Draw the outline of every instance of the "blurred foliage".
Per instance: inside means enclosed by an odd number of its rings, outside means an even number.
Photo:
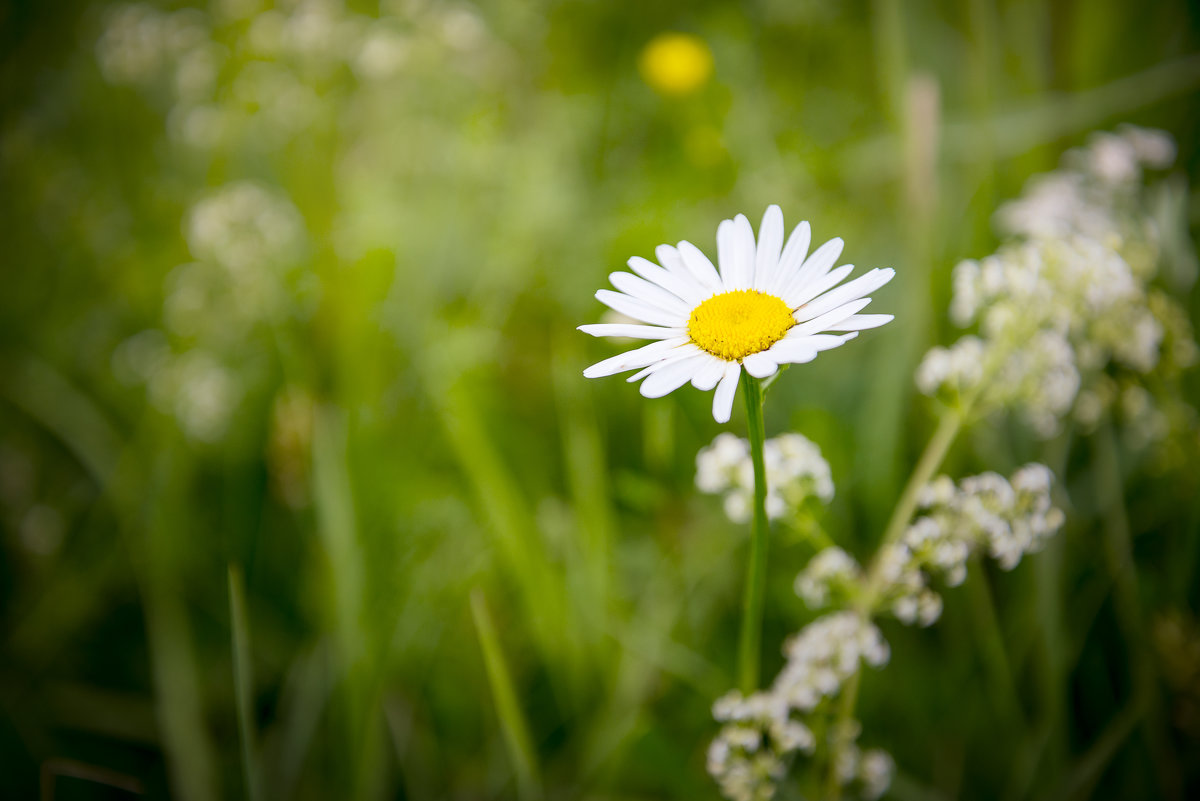
[[[716,798],[703,766],[711,701],[731,685],[745,535],[692,489],[693,454],[715,434],[706,396],[691,390],[649,403],[620,381],[586,382],[579,371],[613,350],[572,330],[601,314],[591,295],[628,257],[686,237],[710,251],[717,220],[779,202],[790,220],[812,219],[817,239],[844,236],[849,260],[899,271],[875,305],[898,316],[885,335],[867,334],[845,354],[791,371],[771,394],[767,434],[796,429],[817,442],[832,465],[838,496],[821,526],[854,551],[874,541],[931,426],[928,405],[913,398],[912,369],[928,344],[946,340],[950,267],[994,249],[990,213],[1091,130],[1126,121],[1167,129],[1181,146],[1174,181],[1198,184],[1200,29],[1195,4],[1023,0],[717,3],[345,1],[218,0],[208,5],[10,1],[0,7],[0,230],[7,266],[0,301],[0,708],[0,765],[10,797],[90,798],[170,795],[181,798]],[[863,682],[863,723],[902,767],[893,798],[1194,797],[1200,787],[1195,651],[1200,514],[1196,439],[1181,442],[1170,471],[1125,443],[1059,437],[1046,451],[1016,425],[998,421],[955,450],[952,467],[1007,470],[1037,455],[1072,474],[1068,534],[1047,553],[985,583],[1001,614],[991,630],[970,587],[947,593],[947,616],[932,630],[887,629],[895,658],[883,682]],[[1121,469],[1137,560],[1144,641],[1128,642],[1096,533],[1108,506],[1093,477],[1105,457]],[[773,543],[765,643],[777,643],[807,615],[789,585],[812,547],[783,537]],[[694,73],[656,92],[646,44],[669,31],[689,33]],[[987,630],[999,637],[1013,671],[1007,692],[990,684]],[[1149,686],[1134,679],[1148,659],[1156,666]],[[1163,212],[1185,214],[1186,194]]]

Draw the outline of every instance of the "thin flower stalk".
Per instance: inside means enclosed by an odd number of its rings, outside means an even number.
[[[868,574],[866,588],[855,605],[855,612],[864,624],[869,621],[882,588],[882,554],[903,535],[916,510],[920,491],[928,485],[941,464],[962,427],[963,413],[954,409],[946,409],[942,415],[937,428],[928,443],[911,475],[889,520],[880,546],[877,550]],[[850,743],[844,732],[853,718],[861,672],[861,668],[852,675],[844,691],[833,735],[826,785],[826,796],[834,801],[841,798],[842,784],[839,780],[838,767],[843,753]]]
[[[765,428],[763,409],[763,392],[758,379],[747,376],[743,389],[748,421],[748,431],[754,475],[753,522],[743,605],[743,613],[739,642],[739,686],[743,693],[750,693],[758,688],[763,610],[764,606],[769,526],[766,509],[767,488],[764,455]]]
[[[869,573],[868,589],[859,603],[859,610],[864,611],[872,607],[879,591],[881,562],[879,558],[886,546],[894,543],[902,536],[916,509],[920,491],[929,483],[942,463],[962,427],[964,412],[953,409],[948,409],[943,412],[938,425],[917,463],[891,515]]]

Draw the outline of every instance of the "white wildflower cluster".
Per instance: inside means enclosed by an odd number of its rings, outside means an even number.
[[[879,668],[889,660],[889,647],[876,626],[852,611],[841,611],[816,619],[788,641],[783,649],[788,662],[769,688],[746,697],[735,691],[717,701],[713,709],[714,718],[725,725],[708,750],[708,769],[727,798],[737,801],[755,801],[772,798],[791,761],[799,753],[812,755],[819,746],[813,730],[830,731],[828,717],[834,710],[829,702],[838,695],[844,683],[860,669],[861,662]],[[838,770],[844,785],[858,787],[865,798],[878,798],[886,789],[892,774],[891,758],[879,751],[860,753],[852,741],[857,735],[857,724],[850,723],[856,728],[852,737],[843,737],[848,746],[840,751],[846,767]]]
[[[873,801],[883,796],[890,786],[895,773],[895,762],[889,754],[881,749],[870,749],[860,752],[855,745],[850,751],[856,762],[852,773],[861,785],[860,795],[867,801]],[[848,772],[843,772],[843,777]]]
[[[224,186],[205,196],[191,208],[187,221],[186,232],[189,245],[195,257],[211,260],[225,267],[234,275],[240,277],[261,263],[270,264],[294,258],[300,246],[304,231],[303,221],[293,204],[276,191],[268,190],[254,182],[238,181]]]
[[[167,12],[146,4],[117,5],[109,10],[95,50],[102,74],[111,84],[136,86],[170,102],[168,130],[177,143],[203,151],[250,140],[276,146],[306,134],[328,109],[327,84],[352,73],[364,87],[387,84],[410,70],[418,80],[423,70],[446,68],[482,74],[494,65],[497,48],[480,13],[469,3],[383,3],[378,16],[352,12],[342,0],[284,0],[271,4],[225,0],[205,10],[195,9]],[[389,86],[389,96],[394,100],[395,86]],[[413,37],[413,29],[427,33]]]
[[[769,519],[784,519],[794,515],[808,497],[815,497],[826,503],[832,499],[834,491],[829,465],[822,457],[819,447],[801,435],[790,433],[764,441],[764,450],[767,490],[766,508]],[[749,442],[725,431],[718,435],[711,444],[697,453],[696,487],[707,494],[724,494],[724,509],[732,521],[742,523],[748,521],[753,511],[754,477]]]
[[[997,218],[1000,228],[1016,237],[989,258],[963,261],[954,269],[951,317],[960,326],[978,325],[979,335],[966,335],[951,347],[931,349],[917,370],[916,383],[921,392],[982,413],[1003,407],[1019,411],[1039,437],[1054,436],[1062,419],[1073,411],[1081,394],[1110,363],[1140,376],[1156,369],[1162,356],[1173,304],[1147,288],[1158,259],[1157,237],[1141,192],[1142,167],[1166,167],[1173,156],[1173,144],[1165,134],[1127,127],[1121,134],[1099,134],[1086,150],[1070,153],[1064,160],[1068,166],[1032,182],[1021,199],[1002,207]]]
[[[285,195],[251,182],[239,181],[220,187],[193,204],[184,228],[189,247],[197,262],[178,267],[168,279],[168,292],[164,312],[169,327],[183,335],[193,335],[216,305],[233,313],[226,318],[235,318],[249,325],[260,320],[276,320],[286,309],[303,310],[303,300],[312,277],[300,271],[306,235],[303,217]]]
[[[727,798],[737,801],[769,800],[797,753],[811,755],[827,743],[842,784],[866,799],[880,798],[890,784],[895,764],[886,752],[858,748],[859,724],[832,718],[833,702],[847,681],[865,664],[880,668],[889,660],[889,647],[869,614],[888,610],[904,623],[929,626],[940,617],[943,601],[928,585],[935,578],[953,586],[966,580],[968,559],[974,550],[986,550],[1005,569],[1012,569],[1024,554],[1035,551],[1064,523],[1063,513],[1051,505],[1052,472],[1041,464],[1031,464],[1019,469],[1009,480],[993,472],[954,481],[943,475],[922,489],[917,503],[924,513],[897,540],[881,549],[875,571],[868,575],[846,551],[833,545],[817,554],[796,578],[795,591],[813,608],[830,605],[841,608],[818,618],[785,643],[786,664],[769,688],[748,697],[732,692],[714,704],[714,717],[724,726],[708,751],[708,768]],[[873,602],[865,614],[847,608],[868,593]]]
[[[1163,330],[1149,308],[1145,290],[1121,254],[1097,240],[1080,237],[1060,239],[1026,240],[980,261],[964,261],[954,271],[955,294],[951,312],[956,323],[965,326],[977,321],[984,336],[994,342],[1040,330],[1050,331],[1070,341],[1077,350],[1081,368],[1094,371],[1114,359],[1142,373],[1154,369]]]
[[[840,547],[832,546],[824,549],[814,556],[797,576],[794,583],[795,592],[811,608],[816,609],[844,602],[854,597],[863,577],[862,570],[856,560]]]
[[[850,611],[839,611],[819,618],[805,627],[784,644],[786,664],[772,686],[772,692],[786,700],[790,707],[803,712],[812,711],[822,700],[835,696],[845,681],[857,671],[860,660],[874,667],[882,667],[889,659],[889,648],[878,627]]]
[[[96,56],[103,75],[110,82],[116,84],[147,84],[159,79],[164,71],[179,55],[206,41],[210,33],[204,22],[204,15],[194,9],[166,12],[145,4],[133,4],[114,7],[108,11],[104,30],[96,44]]]
[[[1014,568],[1025,554],[1037,551],[1064,523],[1064,513],[1051,505],[1050,494],[1054,476],[1046,466],[1034,463],[1022,467],[1008,480],[993,471],[966,478],[957,484],[944,475],[923,488],[918,504],[926,513],[913,522],[900,539],[879,552],[880,578],[885,589],[880,593],[880,602],[905,624],[931,625],[941,614],[943,600],[927,586],[930,578],[937,578],[954,587],[966,579],[968,558],[975,549],[984,550],[1006,570]]]
[[[1077,235],[1104,242],[1114,238],[1135,239],[1153,235],[1135,207],[1145,169],[1160,170],[1170,167],[1176,156],[1175,144],[1167,133],[1127,125],[1119,128],[1117,133],[1099,132],[1093,135],[1087,147],[1068,151],[1063,158],[1064,168],[1032,179],[1021,198],[1001,206],[996,215],[997,227],[1005,234],[1034,238],[1063,238]]]
[[[1036,433],[1049,438],[1057,431],[1059,419],[1071,410],[1080,386],[1080,375],[1075,360],[1075,353],[1066,337],[1053,330],[1047,329],[1034,332],[1019,348],[998,348],[993,340],[985,340],[973,335],[965,335],[949,347],[935,347],[928,352],[916,370],[916,382],[919,390],[928,395],[938,395],[959,406],[977,405],[983,409],[1018,408]]]
[[[150,330],[135,335],[118,346],[113,356],[113,369],[118,378],[128,384],[144,384],[150,401],[158,410],[175,418],[186,436],[200,442],[215,442],[223,436],[244,393],[243,383],[238,375],[212,353],[205,350],[193,349],[174,355],[165,337],[160,331]]]
[[[844,744],[837,756],[836,770],[842,784],[856,790],[859,796],[866,801],[872,801],[881,797],[889,788],[895,772],[895,764],[890,754],[880,749],[861,750],[855,741],[859,734],[860,726],[857,721],[846,721],[847,730],[843,732]]]
[[[227,432],[235,410],[247,391],[247,379],[234,368],[254,356],[245,346],[250,328],[260,321],[277,321],[285,310],[303,310],[297,291],[303,286],[296,269],[303,247],[305,233],[301,215],[285,197],[251,182],[235,182],[213,191],[193,205],[184,228],[189,247],[197,261],[178,266],[166,278],[162,320],[177,346],[161,331],[149,330],[130,338],[113,352],[113,371],[124,384],[144,384],[152,405],[175,418],[186,436],[200,442],[216,442]],[[225,313],[214,317],[212,309],[221,308]]]
[[[1059,420],[1071,411],[1081,386],[1081,373],[1096,373],[1112,360],[1144,374],[1156,366],[1163,332],[1148,303],[1146,292],[1119,253],[1095,240],[1074,237],[1067,239],[1039,239],[1017,242],[980,261],[966,261],[955,267],[952,315],[959,325],[979,324],[980,336],[968,335],[951,347],[931,349],[916,372],[918,389],[927,394],[937,394],[960,403],[976,403],[983,409],[1018,408],[1038,434],[1047,438],[1057,431]]]
[[[765,801],[774,795],[776,784],[785,776],[791,757],[798,751],[811,753],[815,746],[815,739],[810,729],[800,722],[791,719],[790,710],[785,700],[769,692],[760,692],[744,697],[736,690],[719,699],[713,706],[713,717],[724,725],[708,749],[707,768],[727,798],[737,801]]]
[[[442,3],[390,0],[365,5],[344,0],[216,0],[173,11],[151,2],[117,3],[104,9],[94,51],[99,72],[110,85],[132,88],[162,114],[164,157],[173,164],[194,165],[153,187],[157,206],[187,208],[180,225],[191,257],[165,276],[161,326],[116,348],[111,363],[122,383],[145,385],[151,404],[176,418],[183,433],[198,441],[216,441],[226,433],[237,405],[270,376],[259,364],[274,357],[275,341],[256,349],[252,335],[310,313],[320,280],[307,266],[311,254],[305,214],[283,187],[264,181],[264,176],[288,174],[287,161],[298,157],[330,166],[335,196],[317,198],[318,214],[332,214],[328,236],[349,265],[368,254],[411,248],[409,232],[396,226],[397,208],[412,212],[410,199],[424,190],[404,171],[431,173],[443,184],[446,168],[436,158],[447,152],[479,154],[454,164],[455,175],[490,186],[495,174],[497,134],[472,149],[447,142],[446,136],[481,137],[436,123],[445,116],[422,105],[461,87],[476,97],[485,82],[496,82],[508,53],[471,0]],[[212,173],[212,165],[253,165],[254,181],[233,174],[226,184],[204,191],[187,178]],[[146,245],[156,263],[163,256]]]

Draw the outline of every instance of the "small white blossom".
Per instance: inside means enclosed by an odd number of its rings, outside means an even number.
[[[707,768],[726,796],[734,801],[765,801],[773,796],[777,782],[782,778],[791,757],[798,752],[811,752],[815,745],[814,735],[803,723],[790,718],[790,709],[784,700],[772,692],[759,692],[746,697],[734,691],[719,699],[713,706],[714,719],[725,724],[707,751]]]
[[[764,442],[764,463],[767,484],[766,509],[769,519],[785,519],[795,514],[807,498],[815,497],[826,503],[833,498],[834,490],[830,469],[815,444],[798,434],[785,434]],[[735,522],[743,523],[749,520],[753,510],[754,478],[749,442],[725,431],[716,437],[710,446],[701,449],[696,458],[696,486],[700,491],[711,494],[724,494],[723,505],[728,517]]]
[[[707,751],[707,769],[730,801],[764,801],[771,799],[791,760],[799,753],[812,754],[817,744],[813,731],[804,721],[804,715],[813,712],[822,702],[835,696],[845,681],[865,663],[878,668],[888,660],[888,646],[877,627],[855,613],[846,611],[827,615],[807,625],[785,645],[786,666],[768,689],[745,696],[734,690],[713,704],[713,717],[724,725]],[[864,787],[880,785],[880,765],[864,765],[853,742],[861,728],[852,720],[840,736],[851,744],[840,752],[849,764],[842,783],[862,781]],[[867,780],[868,767],[875,784]]]
[[[1073,172],[1056,172],[1032,178],[1020,198],[1000,206],[995,216],[996,227],[1003,233],[1038,238],[1059,238],[1077,234],[1098,238],[1109,236],[1114,229],[1114,222],[1108,209],[1090,202],[1083,177]]]
[[[96,45],[97,60],[105,79],[114,84],[147,84],[157,80],[179,54],[206,40],[208,35],[203,23],[203,15],[191,8],[168,14],[149,5],[131,4],[113,7],[106,15],[105,27]]]
[[[174,415],[185,433],[193,439],[204,442],[215,442],[225,434],[237,405],[241,400],[243,389],[237,376],[212,355],[202,350],[190,350],[175,357],[150,376],[148,389],[151,401],[162,411]]]
[[[950,348],[935,347],[926,354],[917,370],[916,383],[921,392],[931,396],[940,391],[945,391],[957,396],[965,395],[979,384],[983,377],[983,359],[985,351],[983,340],[969,335],[961,338]]]
[[[723,432],[714,439],[711,445],[700,450],[696,458],[697,471],[696,476],[696,486],[703,492],[713,494],[722,492],[735,484],[739,479],[742,464],[750,458],[749,442],[729,432]]]
[[[1093,136],[1089,147],[1081,153],[1085,169],[1101,180],[1110,183],[1131,183],[1141,179],[1140,161],[1137,152],[1131,142],[1126,138],[1107,133],[1098,133]]]
[[[1176,156],[1176,146],[1170,135],[1162,131],[1129,125],[1118,126],[1118,134],[1127,141],[1142,164],[1153,169],[1164,169],[1172,165]]]
[[[294,257],[304,233],[302,220],[296,208],[285,198],[254,183],[236,182],[220,188],[199,201],[191,210],[187,224],[187,237],[189,246],[195,256],[222,264],[235,274],[243,274],[264,263],[272,263]]]
[[[992,471],[963,479],[957,486],[945,476],[937,478],[921,491],[917,500],[926,513],[913,522],[897,542],[883,548],[879,556],[879,577],[886,588],[882,594],[883,604],[903,623],[927,626],[939,619],[944,601],[928,587],[928,579],[937,577],[952,587],[966,580],[968,559],[973,550],[982,549],[998,561],[1003,569],[1013,569],[1024,554],[1036,551],[1065,522],[1062,512],[1051,505],[1050,494],[1054,476],[1045,465],[1029,464],[1016,471],[1010,481]]]
[[[862,571],[857,562],[841,548],[832,545],[818,553],[796,577],[794,585],[795,592],[811,608],[820,608],[828,604],[833,596],[839,593],[844,594],[862,579]]]
[[[411,44],[408,38],[398,32],[385,28],[378,28],[367,33],[359,45],[358,51],[354,58],[353,64],[356,72],[366,79],[379,80],[390,78],[403,68],[410,56]]]
[[[862,784],[862,796],[869,801],[873,801],[881,797],[889,788],[895,772],[895,762],[887,752],[877,749],[870,749],[863,753],[860,760],[858,777]]]
[[[786,700],[789,706],[801,711],[809,711],[823,699],[837,693],[842,683],[857,671],[860,661],[878,668],[886,663],[889,656],[889,649],[879,629],[853,612],[845,611],[826,615],[809,624],[785,643],[784,652],[788,660],[772,686],[772,692]]]

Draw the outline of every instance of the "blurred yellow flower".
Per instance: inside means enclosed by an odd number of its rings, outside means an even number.
[[[713,69],[712,53],[705,41],[694,35],[667,31],[654,37],[643,49],[639,61],[640,70],[646,83],[663,94],[681,95],[691,93],[703,85],[711,76]]]

